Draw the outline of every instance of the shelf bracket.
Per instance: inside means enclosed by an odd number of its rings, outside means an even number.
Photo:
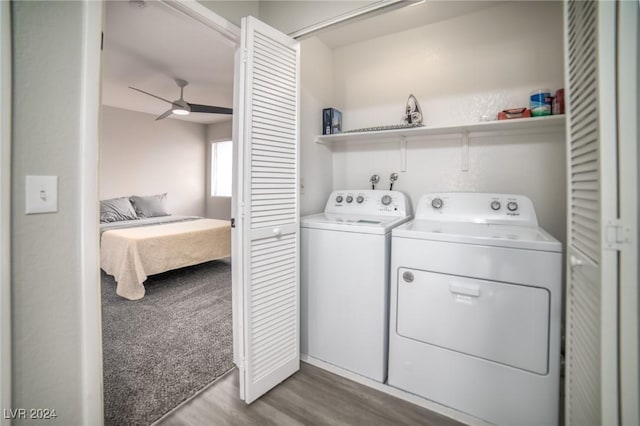
[[[465,172],[469,171],[469,132],[466,130],[462,132],[462,164],[461,169],[464,173]]]
[[[406,137],[401,135],[400,140],[400,148],[401,164],[400,171],[402,172],[406,172],[407,170],[407,144]]]

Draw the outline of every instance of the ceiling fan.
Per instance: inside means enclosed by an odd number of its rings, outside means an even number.
[[[180,87],[180,98],[174,101],[170,101],[166,99],[133,87],[129,86],[129,88],[161,100],[171,104],[171,108],[156,118],[157,121],[165,118],[172,114],[181,115],[187,115],[191,112],[196,112],[220,114],[233,114],[232,108],[195,104],[186,102],[183,97],[183,89],[188,85],[187,81],[180,79],[175,79],[176,84]]]

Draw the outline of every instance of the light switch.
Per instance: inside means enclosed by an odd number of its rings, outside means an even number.
[[[58,211],[58,198],[57,194],[58,180],[58,176],[26,176],[26,214],[50,213]]]

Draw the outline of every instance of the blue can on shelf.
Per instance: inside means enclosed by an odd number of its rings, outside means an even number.
[[[546,89],[541,89],[531,92],[530,101],[530,107],[532,116],[542,116],[551,115],[551,110],[552,100],[550,90],[545,88]]]

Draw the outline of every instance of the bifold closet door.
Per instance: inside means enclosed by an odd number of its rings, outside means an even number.
[[[299,369],[299,224],[298,167],[299,43],[252,17],[242,19],[242,31],[236,87],[237,112],[234,117],[236,134],[236,192],[234,214],[236,226],[234,230],[234,293],[235,359],[239,368],[241,397],[249,404]]]
[[[618,424],[617,314],[618,290],[617,251],[609,245],[611,226],[618,217],[616,100],[615,53],[616,3],[610,2],[571,0],[565,3],[566,60],[568,91],[567,111],[568,115],[567,137],[568,141],[568,218],[566,335],[565,424],[570,425],[585,425]]]

